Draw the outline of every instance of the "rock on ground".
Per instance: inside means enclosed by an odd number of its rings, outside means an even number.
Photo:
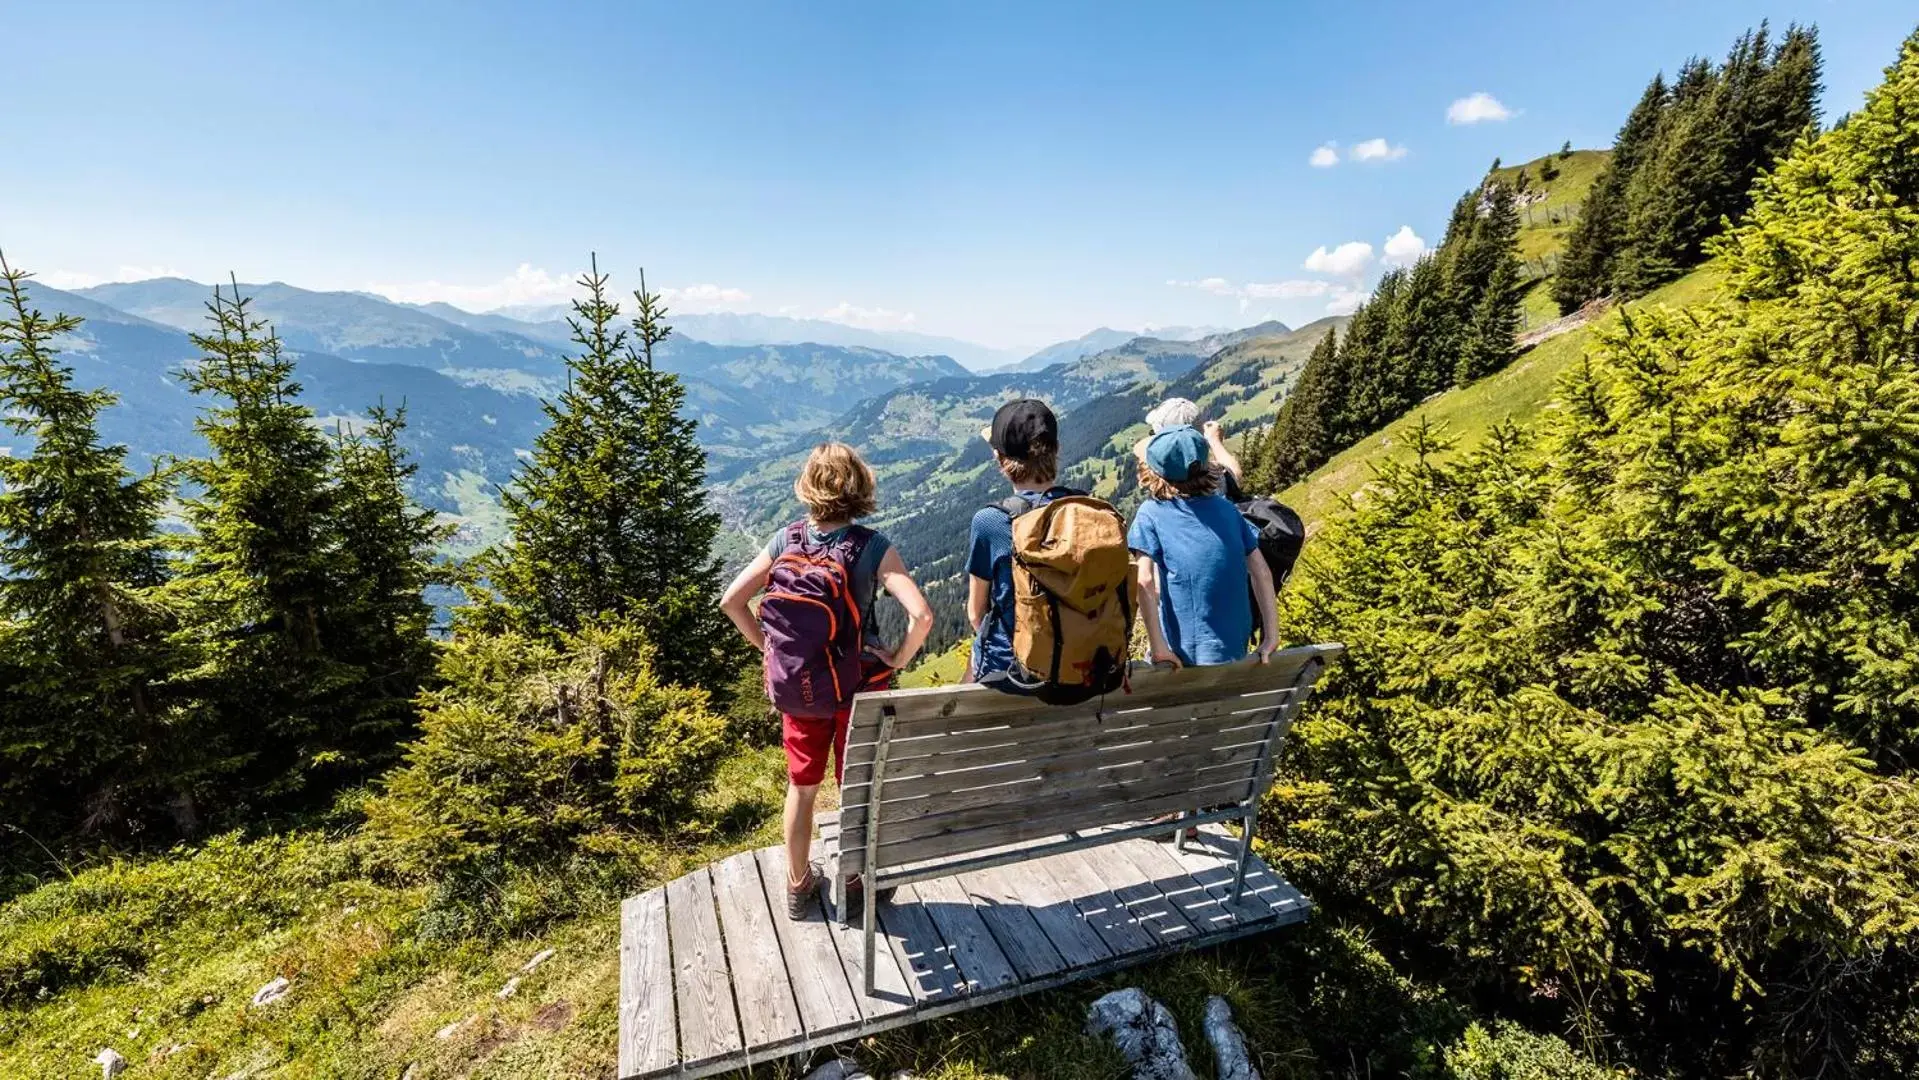
[[[1263,1080],[1250,1060],[1243,1034],[1233,1021],[1230,1007],[1224,999],[1213,995],[1207,1002],[1204,1019],[1205,1033],[1214,1051],[1217,1080]]]
[[[1174,1018],[1166,1007],[1136,987],[1108,993],[1094,1002],[1089,1009],[1086,1029],[1089,1034],[1106,1036],[1112,1040],[1132,1069],[1132,1080],[1198,1080],[1187,1061]]]
[[[105,1048],[93,1059],[94,1063],[100,1065],[105,1080],[111,1080],[127,1067],[127,1062],[125,1058],[112,1048]]]
[[[285,996],[290,987],[290,981],[284,977],[278,977],[263,986],[253,995],[251,1003],[256,1007],[268,1005]]]
[[[807,1076],[806,1080],[873,1080],[868,1074],[850,1059],[840,1058],[828,1062],[816,1069]]]

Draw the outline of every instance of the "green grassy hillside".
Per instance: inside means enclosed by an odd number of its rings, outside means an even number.
[[[1550,339],[1525,353],[1506,369],[1471,384],[1439,394],[1383,430],[1346,449],[1302,481],[1282,492],[1280,498],[1298,510],[1309,523],[1319,520],[1336,511],[1346,499],[1361,495],[1378,462],[1395,451],[1405,426],[1423,417],[1441,429],[1462,449],[1476,444],[1497,422],[1530,420],[1547,405],[1557,378],[1589,344],[1597,326],[1620,317],[1610,312],[1598,321]],[[1659,304],[1681,307],[1710,298],[1718,289],[1721,278],[1715,264],[1710,263],[1633,303],[1629,307]]]
[[[1491,178],[1515,184],[1522,170],[1527,176],[1527,188],[1520,210],[1522,224],[1518,240],[1520,259],[1531,264],[1533,273],[1539,273],[1541,261],[1548,261],[1564,249],[1566,236],[1575,220],[1578,209],[1611,156],[1610,150],[1577,150],[1563,158],[1557,152],[1520,164],[1503,167],[1491,173]],[[1549,180],[1542,175],[1549,168],[1557,174]]]

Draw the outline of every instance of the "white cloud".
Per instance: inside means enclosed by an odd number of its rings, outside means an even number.
[[[916,314],[909,312],[900,312],[882,308],[865,308],[843,301],[836,306],[821,313],[820,318],[862,328],[876,330],[897,330],[910,329],[916,321]]]
[[[1249,282],[1241,290],[1246,297],[1265,299],[1294,299],[1324,296],[1333,288],[1332,284],[1321,280],[1303,279],[1291,279],[1275,282]]]
[[[58,269],[35,274],[34,279],[52,288],[63,289],[87,288],[109,282],[132,282],[164,277],[187,277],[184,272],[173,267],[161,265],[152,266],[120,265],[109,275]]]
[[[369,284],[364,289],[403,303],[444,302],[467,311],[485,312],[510,307],[564,303],[581,295],[577,272],[557,273],[522,262],[512,274],[495,281],[476,284],[456,284],[436,280]],[[745,290],[708,283],[658,289],[670,310],[688,313],[739,310],[752,298]],[[625,304],[639,283],[638,275],[616,275],[611,283],[615,303]]]
[[[752,297],[745,290],[708,283],[704,283],[678,288],[669,287],[659,290],[669,310],[687,313],[705,313],[721,311],[741,311]]]
[[[555,274],[522,262],[513,274],[496,281],[474,285],[455,284],[436,281],[368,284],[365,289],[401,303],[444,302],[465,310],[480,312],[513,306],[562,303],[578,295],[574,274]]]
[[[1407,225],[1402,225],[1399,230],[1385,240],[1382,247],[1382,262],[1394,266],[1409,267],[1428,251],[1425,241]]]
[[[1318,168],[1329,168],[1337,165],[1340,160],[1336,143],[1329,142],[1316,148],[1309,157],[1309,164]]]
[[[1374,138],[1356,144],[1352,147],[1351,156],[1353,160],[1364,162],[1382,162],[1399,160],[1409,153],[1404,145],[1392,145],[1384,138]]]
[[[1330,290],[1325,310],[1328,314],[1337,315],[1350,314],[1367,299],[1370,294],[1369,290],[1356,287],[1341,285]]]
[[[1491,95],[1482,91],[1453,101],[1446,112],[1448,124],[1467,125],[1490,121],[1497,122],[1509,120],[1515,113]]]
[[[1353,277],[1363,274],[1371,264],[1373,256],[1372,244],[1361,241],[1349,241],[1331,249],[1321,246],[1309,255],[1302,265],[1305,270],[1339,277]]]
[[[1335,282],[1316,279],[1292,279],[1270,282],[1249,282],[1237,285],[1219,276],[1196,280],[1168,280],[1168,286],[1196,289],[1218,295],[1237,299],[1240,312],[1247,311],[1252,300],[1290,300],[1329,297],[1342,297],[1353,289],[1349,286]]]
[[[1176,287],[1197,289],[1221,296],[1240,296],[1240,290],[1224,277],[1209,277],[1204,279],[1187,281],[1177,280],[1168,280],[1167,285]]]

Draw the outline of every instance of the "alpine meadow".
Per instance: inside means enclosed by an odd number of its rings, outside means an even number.
[[[1243,130],[1215,156],[1059,120],[990,165],[1038,208],[1030,218],[930,166],[987,113],[884,128],[878,104],[807,126],[740,68],[693,69],[770,54],[740,12],[601,12],[582,25],[647,23],[644,53],[558,53],[548,36],[523,34],[528,61],[653,65],[689,82],[684,101],[593,95],[633,129],[522,126],[510,137],[566,198],[479,198],[514,236],[610,234],[559,279],[523,265],[510,286],[347,286],[314,251],[301,287],[250,275],[61,270],[35,205],[0,192],[0,1072],[0,1077],[625,1078],[622,1035],[637,1020],[621,901],[789,839],[799,789],[833,822],[842,783],[800,776],[796,731],[726,581],[781,557],[780,537],[864,522],[887,537],[853,652],[911,637],[899,685],[932,695],[976,677],[987,582],[966,545],[981,509],[1028,491],[1000,430],[1009,401],[1056,418],[1057,483],[1133,518],[1165,496],[1146,451],[1170,425],[1225,459],[1224,478],[1297,510],[1307,532],[1294,572],[1275,576],[1280,645],[1343,644],[1273,755],[1247,850],[1311,901],[1309,919],[877,1032],[753,1057],[736,1077],[1586,1080],[1919,1077],[1919,28],[1856,33],[1844,11],[1782,28],[1753,16],[1648,28],[1663,71],[1603,32],[1606,115],[1571,117],[1565,99],[1597,95],[1571,54],[1523,61],[1562,94],[1461,97],[1406,143],[1312,136],[1286,166],[1331,192],[1281,216],[1334,219],[1346,188],[1417,180],[1426,234],[1320,246],[1288,280],[1153,270],[1158,308],[1117,284],[1059,285],[1059,331],[1023,306],[1024,277],[939,300],[956,279],[996,273],[961,234],[1024,248],[1034,273],[1085,275],[1191,226],[1132,186],[1172,175],[1236,197]],[[781,75],[924,110],[956,55],[1046,102],[1097,97],[1075,49],[1104,13],[903,59],[884,43]],[[1087,1020],[1089,1004],[1125,987],[1150,994],[1183,1072],[1157,1071]],[[798,273],[726,276],[731,243],[694,192],[744,216],[776,209],[825,232],[753,236],[769,260],[804,252]],[[823,450],[852,448],[874,491],[825,516],[810,478]],[[1106,901],[1012,898],[1033,925],[1149,917],[1121,892]],[[651,230],[634,234],[595,178],[629,136],[650,155],[630,183]],[[903,171],[937,209],[916,220],[882,188],[824,191],[819,170]],[[334,222],[359,180],[289,201],[354,243],[384,226]],[[1491,139],[1538,156],[1454,166],[1429,145]],[[1160,88],[1146,56],[1185,44],[1149,33],[1109,62]],[[1125,609],[1135,678],[1153,666],[1160,626]],[[1063,239],[1078,203],[1121,217],[1084,248]],[[1113,189],[1049,190],[1096,147]],[[465,105],[452,82],[418,98],[451,131]],[[1252,225],[1208,255],[1222,267],[1270,240]],[[740,970],[745,923],[725,921],[720,971]],[[928,13],[836,13],[837,33]],[[73,251],[98,236],[74,179]],[[878,803],[884,753],[845,793]],[[1207,435],[1147,418],[1175,398]],[[934,615],[895,598],[894,555]],[[809,143],[879,157],[822,168]],[[277,22],[288,65],[322,64]],[[648,184],[692,169],[681,203]],[[1247,1062],[1217,1049],[1222,1008]],[[1447,38],[1445,64],[1492,45]],[[1160,10],[1143,27],[1220,16]],[[694,981],[707,957],[661,958]],[[1179,704],[1142,696],[1145,725]],[[851,903],[893,913],[891,888]],[[893,841],[874,818],[866,859]],[[859,259],[821,253],[835,231]],[[989,918],[985,946],[1016,948]]]

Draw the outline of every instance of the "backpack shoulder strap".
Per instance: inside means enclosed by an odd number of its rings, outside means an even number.
[[[802,519],[791,523],[785,528],[785,545],[784,550],[789,552],[798,549],[803,549],[806,545],[806,536],[807,522]]]
[[[1033,503],[1018,494],[1014,494],[994,504],[994,507],[1007,514],[1009,518],[1015,519],[1034,508]]]
[[[876,534],[874,530],[862,525],[854,524],[848,526],[846,533],[836,546],[839,554],[849,572],[857,564],[871,540]]]

